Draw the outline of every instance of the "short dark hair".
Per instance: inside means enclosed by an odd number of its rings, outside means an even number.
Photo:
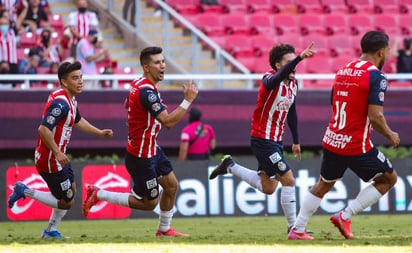
[[[81,68],[82,67],[80,62],[76,61],[72,63],[68,62],[65,62],[61,63],[58,69],[58,76],[60,83],[61,81],[61,79],[66,79],[69,73],[70,73],[76,70],[80,70]]]
[[[151,47],[147,47],[142,50],[140,54],[140,61],[142,67],[144,65],[150,63],[151,59],[151,55],[159,54],[162,53],[162,48],[160,47],[153,46]]]
[[[270,52],[269,55],[269,62],[272,69],[277,70],[276,66],[275,64],[281,61],[282,57],[286,54],[291,53],[295,53],[295,49],[292,45],[288,44],[280,44],[278,45],[273,47]]]
[[[200,121],[201,119],[202,113],[198,108],[194,107],[190,110],[189,115],[189,122],[191,123],[195,121]]]
[[[386,34],[382,32],[378,31],[367,31],[369,32],[365,33],[361,40],[361,45],[362,53],[374,53],[383,48],[387,47],[389,44],[389,36]]]

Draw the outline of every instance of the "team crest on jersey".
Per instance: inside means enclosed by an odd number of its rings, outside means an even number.
[[[53,125],[55,121],[55,117],[51,116],[48,116],[47,119],[47,123],[51,125]]]
[[[161,106],[161,104],[159,103],[154,103],[152,106],[153,111],[158,112],[156,111],[160,110]]]
[[[382,90],[386,90],[387,88],[387,80],[386,79],[382,79],[380,83],[380,89]]]
[[[153,102],[157,101],[157,96],[154,94],[152,93],[148,95],[148,98],[149,102],[153,103]]]
[[[66,194],[67,198],[70,199],[73,197],[73,191],[70,189],[69,189]]]
[[[53,116],[58,117],[61,113],[61,109],[59,108],[54,108],[51,113]]]
[[[278,167],[280,171],[284,171],[286,168],[286,164],[282,162],[279,162],[278,165]]]
[[[153,198],[157,196],[158,194],[158,190],[156,189],[152,189],[150,193],[150,196]]]
[[[382,103],[384,100],[384,92],[380,92],[379,95],[379,99]]]

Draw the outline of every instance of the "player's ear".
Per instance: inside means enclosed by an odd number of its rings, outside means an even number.
[[[143,71],[144,72],[146,73],[149,72],[149,66],[147,64],[144,64],[142,65]]]

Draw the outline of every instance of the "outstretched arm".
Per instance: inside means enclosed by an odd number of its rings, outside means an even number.
[[[113,133],[112,129],[100,129],[96,127],[89,123],[86,119],[82,118],[81,117],[80,121],[75,124],[76,128],[77,128],[83,132],[84,132],[88,134],[95,135],[104,138],[109,138],[113,137]]]

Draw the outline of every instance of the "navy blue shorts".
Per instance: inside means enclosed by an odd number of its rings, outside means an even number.
[[[151,200],[158,198],[159,194],[159,188],[158,179],[162,176],[168,175],[173,169],[171,164],[168,158],[160,147],[158,147],[156,152],[156,156],[149,158],[139,158],[127,152],[126,151],[125,164],[127,169],[131,177],[133,184],[134,184],[132,188],[134,193],[141,197],[146,197]]]
[[[355,156],[345,156],[336,154],[329,151],[323,148],[323,158],[321,168],[321,173],[320,173],[324,180],[329,181],[335,181],[343,177],[345,172],[348,168],[352,170],[355,174],[365,182],[369,182],[377,176],[386,172],[391,173],[393,172],[393,168],[391,162],[386,158],[384,154],[380,152],[377,148],[373,147],[371,150],[364,154],[359,155]]]
[[[283,155],[283,146],[282,142],[277,142],[259,138],[251,137],[251,148],[258,161],[258,171],[263,171],[271,178],[275,178],[276,174],[282,175],[286,173],[290,168]]]
[[[39,173],[47,184],[50,191],[54,197],[59,200],[62,199],[67,202],[70,202],[74,197],[74,192],[72,188],[72,184],[74,181],[74,174],[70,163],[64,165],[64,168],[60,171],[55,173],[51,173],[39,172]]]

